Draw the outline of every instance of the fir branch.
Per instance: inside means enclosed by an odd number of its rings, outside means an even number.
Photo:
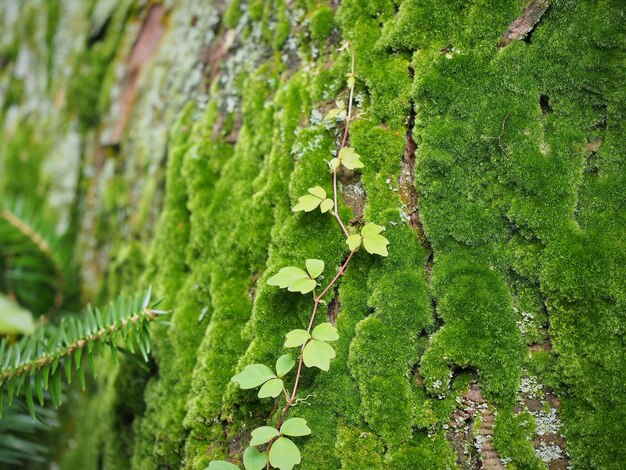
[[[33,396],[37,396],[43,406],[43,391],[47,390],[55,407],[62,403],[61,391],[62,369],[68,384],[72,379],[72,367],[76,371],[83,391],[85,387],[83,360],[86,356],[92,375],[97,376],[93,351],[96,347],[101,356],[109,345],[115,358],[121,337],[131,353],[139,351],[147,362],[150,351],[148,324],[169,312],[156,309],[159,302],[151,303],[151,290],[144,295],[131,297],[121,296],[102,311],[89,307],[84,318],[64,317],[58,327],[40,325],[33,335],[23,337],[18,343],[10,344],[6,338],[0,342],[0,413],[1,411],[1,398],[6,390],[10,404],[13,398],[22,392],[31,413],[34,418],[34,409]]]
[[[42,216],[42,211],[21,200],[9,200],[0,201],[0,256],[4,258],[5,274],[6,290],[10,297],[14,295],[13,291],[20,282],[36,281],[50,284],[54,291],[53,305],[52,310],[56,310],[63,304],[65,291],[69,281],[71,267],[70,256],[71,250],[65,246],[56,234],[56,224]],[[32,284],[28,288],[32,290]]]

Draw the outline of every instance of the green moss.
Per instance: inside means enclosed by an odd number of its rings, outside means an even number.
[[[43,131],[37,124],[33,118],[25,117],[19,121],[13,131],[7,133],[8,140],[1,150],[0,155],[2,162],[2,172],[0,176],[0,193],[12,198],[27,198],[36,208],[41,206],[49,185],[42,168],[48,144]],[[29,181],[28,187],[24,185],[24,181]]]
[[[494,426],[494,435],[493,440],[496,451],[501,455],[506,455],[510,460],[509,466],[514,469],[534,469],[539,470],[547,468],[542,461],[535,453],[532,442],[533,433],[535,432],[533,416],[528,413],[522,413],[514,415],[510,410],[500,409],[496,418]]]
[[[334,16],[334,12],[330,7],[323,5],[311,13],[309,21],[310,35],[313,40],[319,43],[327,39],[330,35],[335,25]]]
[[[347,0],[334,12],[326,2],[298,0],[289,12],[282,1],[231,1],[224,16],[224,26],[242,31],[218,73],[234,77],[235,89],[222,90],[215,79],[206,110],[186,106],[172,131],[168,151],[165,200],[147,261],[144,251],[162,188],[157,177],[146,183],[132,218],[125,218],[128,192],[137,187],[122,174],[129,157],[125,147],[105,163],[115,169],[112,179],[96,182],[104,189],[102,217],[86,229],[95,231],[96,257],[109,257],[108,292],[151,283],[174,309],[174,327],[155,329],[155,364],[149,373],[126,361],[97,382],[99,396],[86,402],[80,420],[81,444],[67,460],[67,467],[142,468],[204,468],[212,457],[239,458],[252,426],[277,419],[273,405],[229,383],[233,374],[252,361],[271,363],[281,354],[284,332],[307,323],[313,301],[266,285],[266,280],[280,268],[314,256],[325,260],[327,280],[348,253],[336,224],[328,214],[293,214],[289,207],[314,183],[331,190],[327,164],[343,126],[326,130],[315,110],[324,113],[337,97],[343,98],[350,54],[336,52],[336,40],[349,39],[356,50],[357,106],[349,142],[362,156],[366,166],[344,191],[357,189],[365,215],[351,220],[351,230],[366,220],[382,224],[391,243],[389,258],[371,257],[359,251],[337,289],[332,309],[340,335],[330,372],[304,371],[300,396],[309,398],[291,414],[307,418],[314,434],[300,440],[304,468],[451,468],[456,465],[444,429],[471,381],[477,380],[496,416],[494,446],[511,468],[542,468],[532,447],[534,428],[528,414],[515,414],[520,373],[532,374],[562,399],[563,430],[574,467],[618,469],[622,456],[625,369],[623,356],[624,266],[623,228],[626,223],[623,72],[625,41],[621,21],[626,13],[619,0],[555,1],[528,38],[498,50],[499,39],[527,2]],[[133,15],[133,1],[117,5],[103,38],[78,52],[69,88],[62,90],[85,129],[96,125],[116,81],[113,65]],[[29,197],[44,199],[49,184],[42,169],[51,142],[39,118],[22,117],[12,135],[5,130],[0,183],[2,194],[26,195],[22,181],[30,181]],[[48,50],[59,34],[60,2],[49,0],[44,34],[31,4],[15,32],[28,48],[42,35]],[[3,108],[22,105],[26,81],[10,77],[20,48],[15,40],[2,48]],[[407,130],[417,142],[415,178],[419,206],[409,208],[398,184],[407,150]],[[299,47],[284,63],[280,53],[291,34]],[[289,20],[307,18],[309,31],[291,30]],[[237,63],[235,49],[254,52],[254,60]],[[526,354],[528,345],[549,342],[553,349]],[[342,205],[344,221],[355,216]],[[317,321],[330,315],[325,304]],[[414,129],[406,129],[414,113]]]
[[[348,470],[358,470],[367,468],[372,470],[385,468],[381,456],[384,452],[384,445],[372,432],[363,431],[363,426],[356,427],[340,426],[337,433],[337,451],[342,463],[341,468]]]
[[[243,12],[241,6],[241,0],[231,0],[228,5],[228,7],[224,14],[224,21],[225,25],[229,28],[235,28],[237,25],[241,17]]]
[[[96,126],[99,122],[101,114],[107,110],[109,101],[108,89],[102,87],[122,39],[125,25],[132,13],[134,0],[125,0],[116,7],[105,32],[104,38],[81,50],[76,59],[75,72],[68,85],[68,106],[77,112],[80,121],[84,129]]]

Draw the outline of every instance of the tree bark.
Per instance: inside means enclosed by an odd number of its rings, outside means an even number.
[[[347,137],[366,165],[359,173],[339,173],[340,207],[350,232],[371,221],[385,226],[390,255],[383,259],[357,253],[321,313],[340,330],[336,356],[327,374],[306,369],[300,384],[303,401],[289,413],[307,419],[313,435],[299,439],[303,469],[528,468],[619,468],[626,459],[623,436],[626,431],[626,288],[626,221],[625,4],[620,0],[473,2],[421,0],[383,1],[263,1],[11,0],[0,3],[0,197],[39,197],[59,219],[59,232],[75,238],[84,300],[100,302],[151,285],[173,311],[173,326],[153,328],[154,356],[147,370],[126,359],[117,367],[103,358],[102,373],[86,395],[75,395],[68,406],[76,446],[62,452],[62,468],[205,468],[212,459],[225,459],[239,464],[253,428],[279,420],[281,407],[239,388],[229,379],[250,362],[275,363],[288,330],[307,326],[310,301],[265,284],[280,267],[323,258],[330,280],[348,255],[340,230],[329,215],[293,213],[290,209],[309,186],[321,185],[331,194],[327,168],[345,127],[322,119],[339,102],[347,104],[345,76],[350,70],[350,52],[340,48],[348,40],[356,61],[356,117]]]

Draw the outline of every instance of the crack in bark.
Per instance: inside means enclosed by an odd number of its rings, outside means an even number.
[[[540,21],[550,5],[548,0],[532,0],[526,7],[520,16],[515,20],[511,24],[507,30],[503,35],[498,45],[499,49],[506,47],[515,40],[526,38],[526,42],[530,42],[530,38],[536,26]]]
[[[428,280],[432,272],[433,260],[433,251],[430,243],[426,235],[420,218],[419,207],[419,193],[415,185],[415,169],[417,145],[413,136],[416,114],[415,105],[412,99],[410,101],[410,113],[407,121],[406,144],[405,151],[403,157],[401,171],[398,179],[399,193],[401,199],[405,206],[405,211],[409,221],[410,225],[417,234],[421,245],[426,251],[428,255],[426,262],[425,269]],[[409,68],[411,75],[413,75],[413,70]]]

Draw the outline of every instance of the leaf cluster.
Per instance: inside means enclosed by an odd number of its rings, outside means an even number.
[[[305,294],[314,290],[317,285],[316,279],[320,276],[324,269],[324,261],[316,259],[306,259],[306,271],[297,267],[287,267],[281,268],[277,274],[273,276],[267,281],[268,285],[277,286],[281,288],[286,288],[291,292],[298,292]]]

